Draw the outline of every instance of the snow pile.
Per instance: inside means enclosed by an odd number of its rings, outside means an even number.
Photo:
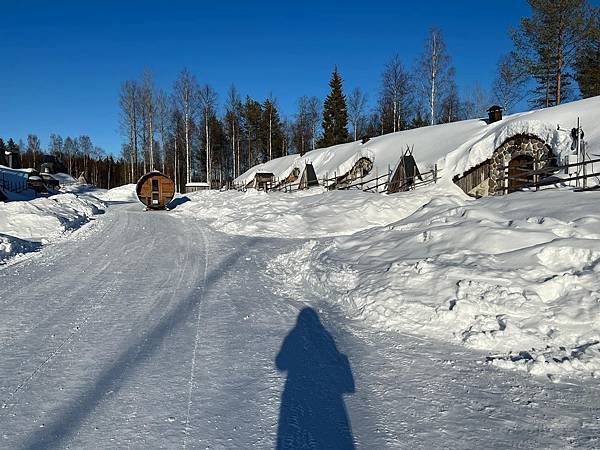
[[[16,255],[22,254],[38,250],[40,248],[41,244],[37,242],[22,240],[12,236],[0,234],[0,264],[2,264],[12,257]]]
[[[412,213],[435,195],[440,196],[446,195],[442,189],[433,188],[415,191],[408,195],[399,195],[389,196],[359,191],[325,191],[321,189],[312,189],[290,193],[276,192],[268,193],[252,190],[245,193],[234,191],[221,192],[209,191],[202,191],[186,195],[192,200],[178,206],[173,213],[209,220],[212,228],[229,234],[289,238],[303,238],[346,235],[377,226],[388,224],[399,220]]]
[[[16,201],[5,203],[0,203],[0,262],[4,262],[9,258],[18,254],[38,249],[41,244],[56,241],[68,232],[78,228],[88,221],[95,215],[103,212],[104,206],[97,198],[91,195],[76,195],[72,193],[66,193],[47,197],[39,198],[28,201]]]
[[[108,202],[137,202],[138,200],[136,193],[136,184],[127,184],[106,191],[96,196],[102,200]]]
[[[471,200],[460,194],[434,198],[413,214],[388,226],[372,228],[352,235],[305,243],[292,253],[276,257],[268,270],[287,282],[288,293],[309,292],[342,304],[349,315],[385,329],[422,334],[439,339],[449,340],[489,352],[491,364],[557,378],[568,376],[600,376],[600,219],[600,193],[578,193],[562,190],[539,192],[523,192],[500,198]],[[409,198],[416,193],[391,197]]]
[[[518,134],[529,134],[536,135],[550,145],[558,156],[570,154],[572,141],[569,130],[575,127],[580,116],[589,150],[600,147],[600,128],[596,126],[600,111],[600,97],[591,98],[536,111],[513,114],[500,121],[488,125],[486,121],[481,119],[469,120],[402,131],[372,138],[364,144],[359,141],[311,151],[301,157],[294,155],[276,159],[252,168],[237,178],[235,182],[246,184],[253,179],[257,171],[273,172],[277,178],[284,178],[300,160],[312,162],[319,179],[347,173],[362,156],[370,158],[374,165],[371,175],[382,175],[395,168],[404,151],[410,147],[421,172],[430,171],[437,163],[442,178],[449,180],[488,159],[504,141]]]

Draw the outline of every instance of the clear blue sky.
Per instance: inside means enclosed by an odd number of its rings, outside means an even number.
[[[394,1],[296,2],[220,1],[207,3],[198,1],[52,1],[0,0],[0,136],[26,139],[28,132],[37,134],[46,148],[50,132],[74,136],[88,133],[95,144],[112,153],[120,153],[118,93],[121,81],[138,77],[146,66],[153,72],[158,86],[169,89],[181,68],[188,67],[202,83],[209,83],[218,91],[222,102],[229,84],[234,83],[242,95],[249,95],[261,101],[271,93],[276,97],[284,114],[293,115],[296,99],[301,95],[326,96],[331,70],[336,63],[343,77],[346,92],[359,85],[375,101],[382,67],[392,55],[398,53],[407,67],[419,56],[429,28],[436,25],[443,30],[456,70],[458,85],[463,91],[479,80],[486,89],[491,85],[498,57],[512,47],[507,29],[517,25],[520,17],[529,14],[525,0],[507,0],[495,2],[469,1]]]

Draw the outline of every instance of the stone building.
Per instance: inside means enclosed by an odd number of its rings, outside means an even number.
[[[453,181],[467,194],[476,197],[492,195],[503,195],[517,190],[531,183],[537,182],[542,174],[529,174],[528,171],[539,171],[554,164],[554,155],[550,146],[537,136],[521,134],[513,136],[504,141],[494,152],[491,158],[472,168],[463,175],[455,177]]]

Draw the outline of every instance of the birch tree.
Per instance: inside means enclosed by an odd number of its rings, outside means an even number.
[[[315,150],[317,145],[318,129],[321,118],[322,117],[321,104],[320,100],[315,96],[311,96],[306,99],[306,114],[307,126],[309,131],[309,135],[311,150]]]
[[[364,114],[367,103],[367,94],[363,92],[360,88],[357,87],[349,94],[347,104],[348,114],[353,130],[354,141],[357,141],[363,123],[365,122]]]
[[[211,135],[211,122],[215,114],[217,102],[217,95],[213,88],[206,84],[205,84],[200,91],[200,98],[204,127],[205,148],[206,166],[206,173],[207,183],[212,187],[212,160]]]
[[[138,103],[139,89],[135,81],[129,80],[124,82],[121,86],[120,98],[119,102],[121,109],[121,131],[128,136],[129,142],[127,148],[130,165],[130,182],[135,181],[137,163],[138,149]]]
[[[228,91],[225,108],[226,108],[225,118],[226,132],[230,145],[232,165],[232,177],[235,178],[239,177],[240,159],[239,155],[240,149],[240,119],[242,106],[240,97],[234,85],[231,85]]]
[[[444,90],[447,86],[450,68],[450,60],[442,34],[441,30],[436,28],[432,28],[426,41],[424,51],[417,64],[417,78],[421,83],[421,89],[424,96],[428,100],[429,118],[430,125],[434,125],[437,117],[438,103],[439,99],[444,96]]]
[[[41,153],[41,145],[40,140],[37,135],[33,134],[29,134],[27,138],[27,150],[32,156],[33,167],[35,168],[37,164],[37,155]],[[4,154],[0,155],[4,157]]]
[[[191,138],[190,134],[191,122],[194,118],[198,110],[199,92],[199,86],[195,77],[189,73],[188,69],[183,69],[174,84],[173,91],[177,104],[183,115],[186,162],[186,183],[191,183]]]
[[[514,106],[525,97],[526,81],[526,76],[523,71],[517,63],[513,53],[509,53],[500,58],[497,65],[497,72],[492,89],[494,99],[508,114]]]
[[[147,146],[149,163],[148,165],[149,171],[153,171],[155,168],[154,139],[154,127],[155,105],[155,100],[154,85],[152,75],[150,71],[147,68],[142,75],[142,105],[144,118],[144,122],[146,125],[146,132],[145,141]]]
[[[381,97],[380,104],[383,108],[381,112],[384,123],[388,108],[391,115],[391,132],[395,132],[405,128],[409,108],[410,82],[410,75],[404,68],[398,55],[395,55],[386,65],[381,77]],[[385,129],[387,124],[383,124]]]
[[[168,129],[170,117],[169,105],[166,93],[162,90],[158,90],[156,97],[156,117],[157,127],[160,138],[161,153],[160,151],[161,169],[164,174],[166,168],[168,135]]]

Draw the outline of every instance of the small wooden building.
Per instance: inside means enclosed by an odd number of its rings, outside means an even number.
[[[273,186],[275,177],[273,173],[269,172],[257,172],[254,177],[246,186],[248,189],[253,187],[258,190],[267,190]]]
[[[152,171],[142,176],[136,186],[136,192],[138,199],[150,209],[165,209],[174,196],[175,190],[175,186],[173,181],[169,177],[162,173],[157,171]]]
[[[208,190],[210,189],[209,184],[206,182],[190,182],[185,184],[185,192],[188,193],[199,191]]]

